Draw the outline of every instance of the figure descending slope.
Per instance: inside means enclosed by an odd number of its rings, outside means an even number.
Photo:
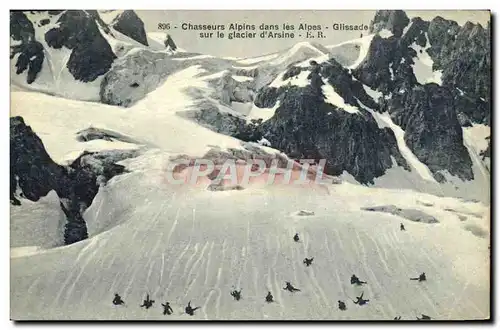
[[[410,278],[410,280],[418,280],[419,282],[426,281],[426,276],[424,271],[423,273],[418,276],[420,277]]]
[[[232,291],[231,292],[231,296],[233,296],[235,300],[239,301],[241,298],[241,289],[240,291],[234,290]]]
[[[114,299],[113,300],[113,304],[116,305],[123,305],[124,303],[124,302],[119,294],[115,293]]]
[[[193,316],[195,311],[201,307],[198,307],[192,308],[190,304],[190,302],[188,302],[188,304],[185,309],[186,314]]]

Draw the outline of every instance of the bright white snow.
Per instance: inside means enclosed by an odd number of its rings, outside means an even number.
[[[394,35],[393,34],[390,30],[386,29],[382,29],[382,30],[378,32],[379,36],[385,39],[389,38]]]
[[[332,46],[328,47],[331,49],[347,44],[355,44],[359,46],[360,48],[359,54],[357,59],[356,60],[352,65],[348,66],[348,69],[354,69],[358,67],[363,61],[368,53],[369,48],[372,40],[375,35],[376,34],[371,34],[357,39],[351,40]]]
[[[278,75],[269,85],[269,87],[273,87],[278,88],[282,86],[289,85],[301,87],[305,87],[309,85],[310,82],[308,78],[310,71],[308,70],[303,70],[297,75],[289,78],[285,80],[283,80],[283,74]]]
[[[356,107],[349,104],[345,103],[345,101],[334,89],[329,83],[324,80],[324,84],[322,85],[322,89],[323,93],[325,96],[325,102],[333,105],[347,112],[352,113],[358,113],[359,109]]]

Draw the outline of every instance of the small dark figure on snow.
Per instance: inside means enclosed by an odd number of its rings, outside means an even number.
[[[267,300],[265,301],[269,303],[273,302],[273,296],[270,291],[269,291],[265,299]]]
[[[353,274],[350,281],[351,281],[351,284],[362,285],[362,284],[366,284],[368,282],[362,281],[361,282],[357,276]]]
[[[303,262],[307,267],[311,265],[314,259],[315,258],[309,258],[311,259],[305,258],[303,261]]]
[[[400,224],[400,229],[401,231],[405,231],[405,228],[403,223]]]
[[[296,288],[292,286],[290,282],[284,282],[286,283],[286,287],[282,289],[287,290],[291,292],[300,291],[302,290]]]
[[[401,316],[398,316],[393,319],[395,320],[401,320]]]
[[[355,297],[358,299],[355,301],[353,301],[354,303],[359,305],[361,306],[367,303],[368,302],[370,301],[368,300],[363,299],[363,294],[365,293],[362,293],[359,297]]]
[[[428,316],[424,314],[423,313],[420,319],[417,315],[417,320],[430,320],[432,319]]]
[[[116,305],[120,305],[124,304],[124,302],[121,298],[120,295],[119,295],[115,293],[114,299],[113,300],[113,304]]]
[[[169,302],[164,303],[166,304],[162,304],[163,308],[163,315],[168,315],[166,314],[170,315],[174,312],[173,311],[169,303]]]
[[[346,304],[344,302],[339,300],[338,303],[338,308],[343,311],[344,311],[348,308],[346,308]]]
[[[148,309],[153,306],[154,302],[155,302],[154,300],[150,300],[149,294],[147,294],[147,296],[145,300],[144,300],[142,305],[139,307],[146,307],[144,308]]]
[[[231,296],[233,296],[235,300],[239,301],[241,298],[241,289],[240,291],[234,290],[231,292]]]
[[[194,311],[195,311],[201,307],[192,308],[189,301],[188,304],[185,309],[186,314],[193,316],[194,315]]]
[[[419,282],[426,281],[426,277],[425,272],[421,274],[420,273],[419,277],[414,278],[410,278],[410,280],[418,280]]]
[[[293,238],[295,242],[298,242],[299,241],[299,237],[298,233],[296,233]]]

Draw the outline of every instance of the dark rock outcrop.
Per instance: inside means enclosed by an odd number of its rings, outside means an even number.
[[[35,40],[35,33],[33,25],[23,12],[19,11],[10,11],[10,36],[16,43],[11,48],[10,58],[12,59],[17,54],[19,54],[16,64],[16,74],[22,74],[26,69],[28,70],[26,79],[28,84],[33,83],[41,70],[44,59],[43,45]]]
[[[56,164],[49,156],[41,140],[25,122],[22,117],[11,117],[10,122],[10,200],[13,205],[21,205],[20,196],[32,201],[38,201],[41,197],[46,196],[52,189],[56,192],[60,200],[60,205],[67,219],[65,227],[64,240],[65,244],[71,244],[86,239],[88,235],[83,213],[88,206],[90,206],[101,185],[105,183],[115,176],[125,172],[125,168],[115,162],[128,158],[137,156],[137,151],[112,151],[96,153],[85,153],[67,167]]]
[[[143,22],[133,10],[126,10],[116,17],[111,24],[115,30],[148,47],[148,41]]]
[[[417,86],[403,94],[395,95],[383,105],[383,110],[389,112],[393,121],[405,131],[405,142],[419,160],[426,164],[433,173],[446,170],[464,180],[473,180],[472,162],[463,142],[462,130],[457,117],[452,96],[448,89],[434,84],[427,84],[423,86]]]
[[[164,44],[166,48],[171,50],[174,51],[178,48],[177,47],[175,43],[169,34],[167,34],[165,39]]]
[[[101,34],[93,14],[83,10],[68,10],[61,15],[58,20],[59,26],[51,29],[45,35],[45,40],[50,48],[60,49],[63,46],[72,50],[71,54],[66,66],[75,79],[85,82],[93,81],[108,71],[116,57],[107,41]]]
[[[353,71],[353,75],[359,80],[368,86],[372,88],[380,90],[383,94],[388,94],[394,87],[390,70],[390,66],[395,60],[395,58],[397,43],[396,39],[384,39],[377,35],[375,35],[369,47],[368,53],[364,61]]]
[[[21,190],[24,197],[32,201],[38,201],[41,197],[45,196],[52,190],[61,190],[61,194],[65,196],[68,195],[66,187],[69,182],[68,174],[65,168],[53,162],[45,149],[41,140],[24,121],[22,117],[12,117],[10,120],[10,164],[11,178],[10,197],[11,201],[15,201],[17,187]]]

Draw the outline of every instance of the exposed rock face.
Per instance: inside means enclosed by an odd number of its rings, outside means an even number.
[[[210,71],[221,71],[226,69],[230,69],[231,65],[227,61],[215,58],[211,59],[199,59],[189,60],[182,57],[195,57],[201,54],[188,54],[182,53],[173,57],[169,54],[162,52],[154,52],[147,49],[141,49],[116,60],[112,68],[106,75],[101,83],[100,96],[101,102],[108,104],[129,107],[159,86],[169,75],[186,68],[198,65]],[[238,94],[241,91],[235,91],[236,87],[245,86],[244,84],[235,85],[232,94],[236,93],[236,99],[239,99]],[[211,80],[215,85],[218,80]]]
[[[227,72],[218,80],[217,84],[216,91],[218,98],[223,104],[230,105],[233,101],[246,103],[247,102],[252,102],[254,97],[254,92],[251,87],[251,85],[245,82],[239,82],[232,78],[231,73]]]
[[[19,203],[15,195],[18,186],[22,192],[24,197],[32,201],[37,201],[43,196],[47,195],[50,190],[59,190],[60,183],[58,179],[63,180],[61,189],[65,189],[65,184],[69,183],[67,171],[61,166],[53,162],[45,149],[41,140],[24,122],[23,117],[11,117],[10,122],[10,161],[11,177],[10,198],[13,203]],[[67,191],[62,191],[63,195],[67,195]]]
[[[473,180],[472,162],[463,142],[462,130],[457,118],[454,106],[453,98],[448,89],[434,84],[428,84],[423,86],[417,86],[403,94],[396,94],[391,99],[384,103],[383,110],[389,112],[393,121],[405,131],[405,142],[419,160],[426,164],[433,173],[446,170],[464,180]],[[441,175],[435,178],[442,179]]]
[[[221,112],[218,106],[214,102],[206,101],[200,102],[196,105],[194,110],[182,111],[178,115],[195,121],[201,125],[207,127],[216,132],[227,135],[234,136],[238,134],[242,131],[242,127],[246,125],[245,119],[227,112]]]
[[[10,36],[16,43],[11,46],[10,59],[19,54],[16,64],[16,74],[22,74],[27,68],[27,83],[30,84],[34,82],[40,71],[45,57],[42,44],[35,40],[35,33],[33,25],[28,19],[24,13],[19,11],[10,11]]]
[[[119,141],[127,143],[134,143],[138,144],[138,141],[119,133],[110,130],[92,127],[88,128],[78,132],[77,133],[76,139],[81,142],[85,142],[99,139],[107,141]]]
[[[146,33],[144,27],[144,23],[137,15],[134,10],[125,10],[124,12],[117,16],[111,24],[114,29],[142,44],[148,47],[148,42]]]
[[[46,151],[41,140],[24,121],[22,117],[11,117],[10,122],[10,169],[11,173],[10,184],[10,199],[13,206],[22,204],[18,197],[22,197],[36,202],[42,197],[47,195],[50,191],[54,190],[60,199],[60,205],[67,219],[65,227],[64,240],[65,244],[71,244],[82,240],[88,237],[86,225],[82,215],[85,209],[91,204],[101,185],[105,183],[114,176],[125,172],[124,167],[115,163],[121,160],[137,156],[137,151],[122,151],[94,153],[85,153],[73,162],[68,168],[57,164],[52,160]]]
[[[368,104],[373,105],[374,101],[365,93],[360,83],[352,79],[348,71],[335,61],[331,60],[323,65],[312,65],[309,76],[311,83],[305,87],[289,86],[278,89],[280,101],[280,105],[277,109],[274,116],[260,126],[260,130],[265,138],[270,141],[273,147],[283,151],[292,157],[319,160],[326,159],[325,173],[332,175],[339,175],[346,171],[350,173],[361,183],[372,183],[373,179],[384,174],[386,170],[393,166],[393,158],[399,165],[408,169],[406,162],[399,152],[394,135],[389,129],[380,129],[371,115],[360,107],[359,113],[350,113],[329,103],[325,102],[325,97],[322,91],[323,79],[334,87],[336,92],[344,98],[346,103],[359,106],[358,100],[363,100]],[[271,105],[277,96],[272,92],[270,102],[260,95],[263,104]]]
[[[468,94],[483,98],[489,101],[491,80],[491,50],[490,45],[491,33],[489,23],[486,29],[479,24],[474,24],[467,22],[463,27],[459,27],[456,22],[437,17],[430,22],[428,31],[429,41],[431,45],[429,52],[435,63],[436,69],[443,69],[443,80],[445,84],[459,88]]]
[[[45,40],[50,47],[57,49],[64,47],[72,50],[70,57],[67,63],[67,68],[77,81],[78,80],[85,82],[93,81],[98,77],[106,73],[110,68],[113,62],[116,57],[106,39],[101,35],[96,21],[90,13],[80,10],[68,10],[62,14],[58,20],[59,26],[48,31],[45,35]]]
[[[372,88],[377,89],[387,95],[392,90],[394,85],[390,71],[391,65],[394,61],[396,43],[396,39],[384,39],[377,35],[371,41],[368,53],[365,59],[353,72],[354,76],[363,83]]]

